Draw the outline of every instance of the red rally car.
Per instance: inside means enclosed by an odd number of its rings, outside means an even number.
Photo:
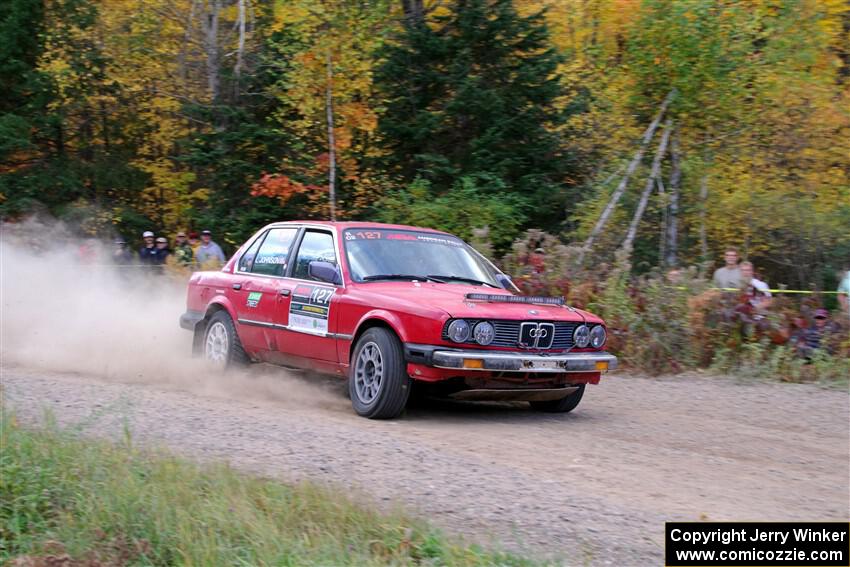
[[[352,405],[357,413],[368,418],[392,418],[403,412],[415,380],[429,385],[434,392],[458,399],[491,400],[524,400],[540,411],[567,412],[577,407],[587,383],[598,383],[601,373],[616,367],[617,359],[605,351],[606,329],[602,319],[564,304],[563,298],[518,296],[510,279],[479,253],[455,236],[429,229],[369,222],[276,222],[261,229],[237,251],[220,272],[195,272],[189,283],[187,309],[179,324],[194,333],[193,352],[220,367],[259,361],[347,377]]]

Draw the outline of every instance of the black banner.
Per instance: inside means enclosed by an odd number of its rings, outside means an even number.
[[[665,566],[670,567],[691,567],[714,566],[755,567],[791,566],[804,567],[850,567],[850,524],[841,522],[668,522],[665,531]]]

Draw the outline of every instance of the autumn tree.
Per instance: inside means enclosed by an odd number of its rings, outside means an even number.
[[[558,130],[564,119],[554,103],[562,92],[557,70],[560,59],[551,45],[543,13],[520,17],[509,0],[458,0],[423,20],[411,21],[382,52],[383,61],[375,75],[387,106],[379,121],[380,140],[387,153],[382,162],[385,168],[406,184],[418,178],[428,181],[435,195],[450,191],[458,178],[474,176],[482,199],[497,198],[504,192],[515,195],[524,203],[536,205],[527,209],[531,223],[550,227],[560,221],[568,199],[577,198],[569,189],[570,149],[561,145]]]
[[[272,46],[279,57],[274,63],[281,72],[276,88],[281,105],[277,115],[280,123],[290,129],[303,154],[301,158],[280,163],[278,172],[314,188],[308,192],[315,212],[326,217],[347,216],[369,205],[380,190],[377,180],[368,169],[367,159],[373,153],[374,135],[377,123],[377,105],[373,98],[372,71],[375,51],[381,44],[390,20],[390,4],[388,0],[366,3],[349,0],[282,0],[276,7],[274,27],[280,34]]]

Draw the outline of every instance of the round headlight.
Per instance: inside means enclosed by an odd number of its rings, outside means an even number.
[[[575,329],[573,338],[575,346],[579,348],[586,348],[590,341],[590,331],[586,325],[582,324]]]
[[[455,342],[460,343],[466,342],[470,336],[470,326],[464,319],[458,319],[451,322],[448,327],[447,332],[450,339]]]
[[[596,325],[591,329],[590,334],[590,346],[597,349],[602,347],[605,343],[607,336],[606,330],[603,325]]]
[[[482,321],[475,325],[473,332],[473,337],[477,343],[483,346],[489,345],[495,339],[495,328],[490,322]]]

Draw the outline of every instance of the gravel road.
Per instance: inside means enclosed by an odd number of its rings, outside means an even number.
[[[6,402],[24,423],[37,423],[49,407],[62,425],[74,424],[90,435],[119,436],[126,421],[137,439],[197,458],[228,461],[245,470],[288,480],[308,479],[350,488],[354,494],[387,506],[398,504],[467,539],[569,564],[661,565],[665,520],[847,520],[850,515],[850,399],[846,391],[807,385],[743,383],[727,378],[692,376],[665,380],[612,375],[588,390],[580,407],[570,415],[537,414],[518,404],[485,405],[435,402],[410,410],[403,419],[379,423],[354,416],[339,384],[322,379],[293,376],[259,365],[240,375],[209,377],[200,368],[179,378],[134,376],[123,378],[53,372],[6,364],[1,371]]]

